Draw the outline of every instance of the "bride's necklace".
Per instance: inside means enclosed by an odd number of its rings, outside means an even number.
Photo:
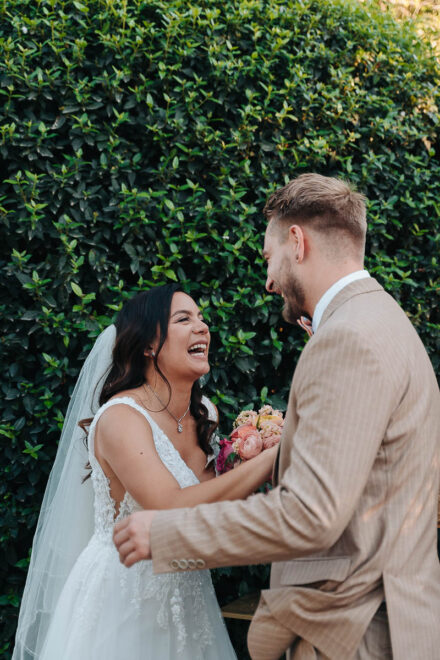
[[[174,415],[168,407],[161,399],[151,386],[147,383],[146,385],[151,391],[163,407],[171,416],[175,420],[177,424],[177,431],[182,434],[183,428],[181,422],[190,410],[191,399],[186,410],[182,416],[178,418]]]

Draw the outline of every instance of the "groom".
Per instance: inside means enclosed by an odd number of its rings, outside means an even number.
[[[268,220],[264,248],[267,270],[267,289],[284,297],[284,318],[293,323],[305,315],[313,321],[304,325],[312,335],[301,355],[293,377],[284,428],[274,472],[274,488],[268,495],[256,495],[242,501],[207,504],[190,509],[136,513],[116,525],[113,539],[126,566],[151,557],[156,574],[273,561],[270,589],[263,592],[247,638],[253,660],[276,660],[287,648],[289,659],[367,660],[393,658],[397,660],[434,660],[440,656],[440,570],[436,552],[436,510],[439,487],[440,396],[433,370],[421,341],[402,309],[363,268],[366,222],[364,198],[341,180],[306,173],[275,192],[263,209]]]

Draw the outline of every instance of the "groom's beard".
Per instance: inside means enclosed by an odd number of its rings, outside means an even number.
[[[291,270],[290,262],[286,259],[283,265],[283,282],[282,291],[284,295],[285,304],[282,313],[283,318],[288,322],[295,325],[297,321],[304,313],[305,293],[301,283]]]

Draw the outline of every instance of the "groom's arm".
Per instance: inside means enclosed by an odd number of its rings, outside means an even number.
[[[307,555],[330,548],[342,533],[352,516],[366,483],[387,427],[392,411],[397,404],[400,390],[396,374],[390,375],[363,337],[348,328],[335,328],[324,333],[308,347],[295,377],[296,413],[299,419],[294,439],[283,437],[282,442],[291,444],[291,461],[278,486],[267,495],[253,495],[245,501],[225,502],[197,506],[191,509],[159,511],[152,521],[150,543],[154,569],[156,573],[286,560]]]

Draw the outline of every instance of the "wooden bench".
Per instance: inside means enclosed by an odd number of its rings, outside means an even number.
[[[247,594],[229,603],[221,608],[221,611],[224,618],[238,619],[251,621],[258,605],[260,594],[259,592],[252,592],[254,593]]]

